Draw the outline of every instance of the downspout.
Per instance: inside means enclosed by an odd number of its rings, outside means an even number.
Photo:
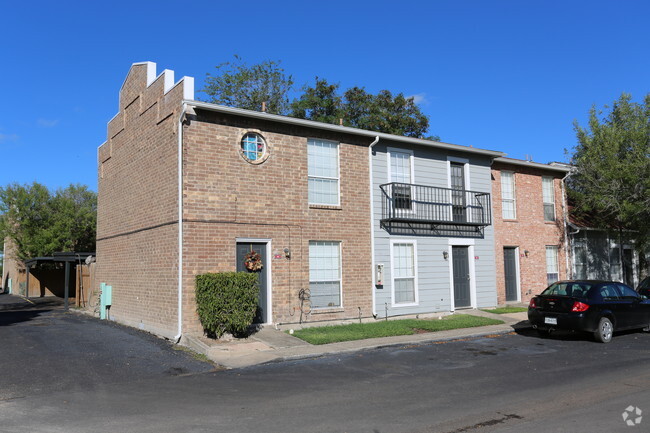
[[[373,175],[372,152],[373,147],[379,142],[379,136],[376,136],[373,142],[369,146],[368,150],[369,172],[369,187],[370,207],[371,249],[371,263],[372,285],[371,289],[372,297],[372,311],[373,317],[377,317],[376,306],[376,296],[375,292],[376,288],[375,279],[376,274],[375,269],[375,250],[374,227],[374,211],[373,188]]]
[[[178,332],[174,339],[175,343],[178,344],[182,337],[182,312],[183,276],[183,175],[183,121],[188,107],[186,103],[183,103],[181,112],[178,121],[178,206],[178,285],[177,294],[178,322],[177,326]]]

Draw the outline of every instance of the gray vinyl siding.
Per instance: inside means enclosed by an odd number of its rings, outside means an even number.
[[[389,182],[388,173],[388,147],[413,151],[413,184],[449,188],[448,156],[469,160],[469,183],[465,189],[491,193],[490,157],[458,152],[451,153],[447,151],[424,147],[405,147],[399,144],[380,141],[373,149],[372,165],[373,175],[373,216],[375,251],[375,264],[384,264],[384,285],[375,289],[375,306],[378,317],[384,317],[387,306],[389,316],[446,312],[451,311],[453,294],[450,272],[451,255],[446,261],[443,256],[443,251],[451,251],[449,237],[442,237],[410,235],[392,235],[379,226],[382,215],[382,205],[380,185]],[[391,253],[391,240],[402,242],[416,242],[418,305],[405,307],[393,307],[391,294],[392,284]],[[492,226],[487,226],[484,231],[484,239],[473,238],[474,250],[469,259],[474,262],[475,272],[475,307],[489,307],[497,304],[494,247],[494,231]]]

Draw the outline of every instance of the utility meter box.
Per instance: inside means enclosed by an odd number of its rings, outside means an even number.
[[[383,286],[384,284],[384,264],[377,264],[376,267],[376,277],[375,281],[377,286]]]

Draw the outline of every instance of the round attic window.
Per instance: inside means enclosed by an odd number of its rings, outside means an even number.
[[[241,140],[241,149],[240,149],[242,157],[247,161],[253,164],[259,164],[265,161],[269,155],[269,150],[265,140],[259,133],[249,132],[244,135]]]

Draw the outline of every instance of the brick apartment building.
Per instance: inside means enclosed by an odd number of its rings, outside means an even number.
[[[154,63],[133,64],[120,91],[119,113],[108,123],[108,139],[99,149],[97,281],[113,286],[110,318],[170,338],[202,331],[195,308],[194,277],[200,273],[242,270],[245,256],[253,251],[259,253],[263,267],[260,273],[260,323],[288,323],[366,317],[372,316],[369,186],[368,147],[374,136],[350,133],[351,129],[194,101],[193,79],[185,77],[176,83],[169,69],[156,76]],[[311,300],[300,295],[311,288]]]
[[[157,75],[154,62],[133,64],[120,91],[118,113],[108,124],[107,141],[98,149],[97,283],[112,285],[111,319],[170,338],[203,332],[196,313],[194,278],[200,273],[244,270],[244,260],[257,252],[261,258],[259,323],[280,324],[381,317],[390,302],[389,316],[453,310],[455,288],[452,261],[464,267],[461,287],[468,307],[494,306],[497,300],[493,267],[494,235],[490,220],[490,163],[504,153],[375,132],[195,101],[192,77],[175,82],[172,70]],[[439,216],[418,222],[425,233],[414,233],[405,209],[406,203],[417,217],[423,209],[437,209]],[[389,222],[381,215],[384,204],[400,211],[400,217]],[[442,194],[434,200],[421,195],[424,191]],[[383,264],[386,274],[377,273],[377,264]],[[387,181],[395,189],[386,196]],[[408,160],[415,170],[407,171]]]
[[[554,281],[568,278],[570,266],[569,241],[565,235],[566,227],[566,209],[562,179],[571,169],[565,165],[549,165],[502,157],[494,160],[492,167],[493,212],[495,235],[495,254],[498,303],[503,304],[507,302],[528,302],[531,297],[539,293],[549,284]]]

